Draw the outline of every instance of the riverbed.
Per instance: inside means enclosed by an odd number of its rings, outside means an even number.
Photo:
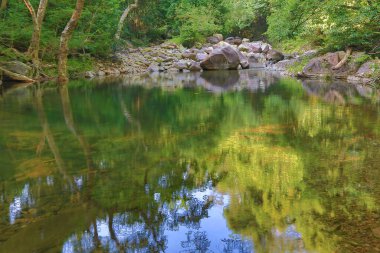
[[[337,81],[296,80],[265,71],[243,70],[218,72],[153,74],[142,76],[72,81],[66,86],[57,87],[52,83],[3,90],[0,100],[0,252],[296,252],[380,252],[380,93],[368,87]]]

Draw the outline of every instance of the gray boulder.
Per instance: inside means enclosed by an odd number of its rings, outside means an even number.
[[[19,61],[11,61],[9,62],[4,63],[6,64],[2,64],[2,67],[14,73],[30,77],[32,73],[32,68],[29,66]]]
[[[201,61],[205,60],[207,58],[208,54],[206,53],[197,53],[196,56],[196,61],[200,62]]]
[[[212,53],[204,60],[200,63],[202,69],[207,70],[218,70],[233,69],[237,69],[240,64],[240,60],[239,55],[235,49],[230,46],[226,46],[224,47],[214,49]]]
[[[202,71],[202,68],[199,62],[192,62],[188,69],[193,72],[197,72]]]
[[[284,55],[280,52],[272,49],[267,52],[266,59],[271,62],[274,63],[281,61],[284,59]]]
[[[238,69],[239,65],[243,68],[248,68],[249,64],[248,59],[238,50],[231,46],[226,46],[214,49],[212,53],[204,60],[200,64],[203,70],[213,70],[234,69]]]
[[[211,36],[207,38],[207,43],[214,44],[216,44],[220,42],[221,41],[218,37],[212,36]]]

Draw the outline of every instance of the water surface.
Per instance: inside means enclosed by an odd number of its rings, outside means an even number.
[[[112,80],[74,81],[67,86],[56,88],[53,83],[24,88],[3,90],[0,101],[0,252],[281,252],[380,252],[380,118],[379,93],[367,87],[355,86],[337,82],[298,81],[279,77],[270,73],[250,71],[234,71],[197,74],[170,74]]]

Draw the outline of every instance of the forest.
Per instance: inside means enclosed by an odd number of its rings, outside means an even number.
[[[33,62],[37,70],[35,75],[58,76],[64,79],[70,75],[93,68],[94,61],[99,60],[110,59],[115,52],[132,47],[155,45],[167,41],[188,47],[192,47],[205,42],[207,37],[217,33],[223,34],[225,37],[236,36],[253,40],[262,40],[285,52],[300,52],[316,48],[322,52],[352,49],[365,52],[360,61],[378,57],[380,52],[380,2],[373,0],[214,0],[96,0],[91,1],[79,0],[62,1],[58,0],[31,0],[17,1],[1,0],[0,15],[0,63],[16,59],[26,62]]]

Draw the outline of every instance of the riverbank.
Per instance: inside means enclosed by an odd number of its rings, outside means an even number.
[[[324,51],[312,50],[287,54],[277,50],[271,45],[262,41],[253,41],[236,37],[223,38],[220,33],[207,38],[207,43],[198,45],[192,48],[188,48],[169,42],[147,47],[131,47],[118,51],[106,59],[85,58],[69,61],[69,68],[72,78],[90,78],[108,76],[116,76],[124,74],[133,75],[155,72],[162,73],[168,72],[172,73],[179,72],[198,72],[215,70],[264,69],[277,72],[282,75],[311,79],[339,79],[354,83],[378,86],[380,81],[380,61],[363,52],[353,51],[341,51],[324,53]],[[53,79],[54,73],[48,72],[52,64],[42,65],[42,71],[38,78],[33,78],[34,68],[18,59],[0,64],[1,79],[22,82],[29,82]]]

